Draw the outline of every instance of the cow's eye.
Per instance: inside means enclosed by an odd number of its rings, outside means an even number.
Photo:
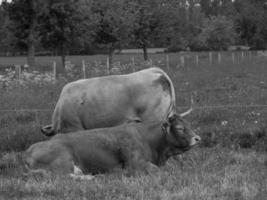
[[[182,126],[176,126],[176,130],[180,132],[183,132],[185,128]]]

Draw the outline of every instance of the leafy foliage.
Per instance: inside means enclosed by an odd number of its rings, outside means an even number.
[[[243,1],[236,1],[235,6],[238,12],[238,13],[235,19],[236,29],[240,37],[240,42],[246,44],[246,45],[250,45],[255,48],[266,48],[267,44],[267,37],[266,39],[267,30],[266,26],[267,20],[267,11],[263,3],[265,1],[254,1],[254,2],[247,0]]]
[[[10,26],[9,26],[14,35],[16,39],[16,43],[15,41],[16,46],[20,49],[27,50],[28,54],[28,63],[30,66],[34,65],[35,46],[38,41],[38,20],[40,12],[39,11],[43,5],[43,2],[39,0],[14,0],[9,4],[5,3],[7,9],[9,14],[9,18],[11,19]]]
[[[228,46],[234,43],[235,39],[235,34],[234,25],[232,20],[228,20],[226,17],[222,16],[213,16],[210,18],[206,18],[203,23],[202,31],[199,35],[198,39],[203,48],[207,49],[218,50],[223,50],[227,49]]]
[[[87,37],[84,37],[84,32],[85,34],[87,28],[89,28],[87,23],[83,23],[87,21],[88,4],[84,3],[83,5],[79,0],[70,0],[66,1],[58,0],[50,0],[43,11],[41,17],[42,22],[41,27],[41,42],[43,47],[54,50],[59,52],[62,57],[62,64],[65,65],[65,56],[68,51],[76,44],[83,43]]]
[[[116,48],[120,48],[124,45],[127,45],[129,40],[128,39],[130,36],[130,30],[132,29],[133,19],[133,7],[131,3],[127,1],[123,0],[94,0],[92,4],[92,10],[93,14],[97,17],[98,21],[95,31],[95,41],[102,46],[107,47],[109,54],[110,63],[112,63],[112,57]]]
[[[267,45],[267,30],[266,26],[267,20],[267,0],[223,0],[202,0],[198,1],[192,0],[142,0],[52,0],[46,1],[34,0],[14,0],[9,3],[5,1],[0,6],[0,22],[1,48],[5,51],[28,51],[28,63],[34,63],[34,57],[35,49],[52,52],[51,54],[62,56],[63,66],[65,55],[71,54],[109,53],[111,64],[115,49],[128,48],[142,48],[144,52],[144,60],[148,59],[147,47],[167,47],[170,51],[214,49],[216,50],[225,49],[230,45],[247,45],[255,49],[265,49]]]
[[[137,1],[136,4],[136,10],[134,19],[134,23],[132,33],[133,33],[132,37],[132,41],[135,46],[143,49],[144,53],[144,59],[146,60],[148,59],[147,50],[148,46],[154,46],[152,45],[159,42],[155,42],[159,40],[160,40],[162,35],[160,35],[162,30],[166,27],[167,23],[166,16],[163,14],[166,14],[166,8],[168,5],[168,3],[164,3],[164,1],[160,0],[152,1],[154,0],[146,0],[144,1]]]
[[[10,18],[9,20],[8,12],[4,9],[4,5],[3,7],[0,7],[0,45],[1,49],[0,50],[0,54],[1,52],[5,53],[4,52],[12,49],[13,45],[14,36],[12,32],[10,31],[8,27],[10,23]]]

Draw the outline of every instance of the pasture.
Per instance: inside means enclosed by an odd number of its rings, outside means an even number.
[[[209,55],[203,53],[199,55],[199,62],[196,66],[195,54],[185,56],[185,65],[181,65],[180,55],[174,54],[169,54],[169,61],[166,65],[166,55],[160,54],[154,54],[151,58],[154,65],[160,67],[168,73],[174,83],[178,112],[182,112],[190,106],[190,96],[193,95],[195,111],[187,117],[192,126],[202,138],[202,145],[184,154],[177,160],[172,159],[158,171],[152,174],[145,174],[141,172],[133,177],[128,177],[123,172],[97,176],[92,181],[80,180],[74,180],[68,177],[56,176],[50,176],[46,177],[34,175],[25,176],[18,155],[30,145],[35,142],[46,139],[40,132],[40,126],[50,123],[52,112],[60,92],[66,82],[78,78],[77,76],[59,80],[55,83],[37,84],[32,83],[25,87],[18,86],[10,88],[0,87],[0,152],[0,199],[151,199],[212,200],[216,199],[257,200],[266,199],[267,193],[267,73],[267,57],[258,55],[239,57],[233,62],[231,53],[226,52],[219,63],[215,58],[210,65]],[[134,64],[132,60],[133,55],[116,55],[114,60],[121,62],[115,64],[115,69],[123,69],[123,71],[110,71],[115,74],[128,72],[149,66],[145,64],[139,64],[142,55],[134,56]],[[102,56],[70,57],[71,62],[80,69],[81,65],[81,60],[85,60],[88,68],[95,67],[95,61],[100,59],[103,64],[106,58]],[[0,66],[8,66],[16,64],[23,64],[23,58],[0,58]],[[59,58],[40,57],[36,60],[41,63],[38,67],[50,67],[52,61]],[[100,75],[92,70],[87,76]],[[217,58],[216,54],[212,55]]]

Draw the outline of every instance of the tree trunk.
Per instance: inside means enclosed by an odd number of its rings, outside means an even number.
[[[35,30],[37,23],[36,4],[35,0],[31,0],[30,2],[29,0],[29,6],[30,6],[32,10],[31,17],[29,24],[29,32],[27,44],[27,61],[28,65],[32,67],[33,66],[35,65],[35,38],[34,36]]]
[[[142,49],[143,49],[144,60],[146,60],[144,61],[148,60],[148,56],[147,49],[146,45],[143,45]]]
[[[30,27],[27,44],[27,62],[30,67],[33,67],[35,64],[35,42],[34,33],[35,29],[34,31],[36,24],[36,19],[33,17],[32,21],[30,25]]]
[[[27,62],[30,67],[33,67],[35,64],[35,46],[34,41],[29,39],[28,46],[27,58]]]
[[[66,57],[64,51],[62,51],[61,55],[62,69],[66,70],[65,69]]]
[[[61,65],[62,63],[60,70],[58,71],[62,71],[61,72],[65,70],[66,56],[66,51],[65,46],[66,45],[62,44],[61,43],[59,51],[61,59]]]

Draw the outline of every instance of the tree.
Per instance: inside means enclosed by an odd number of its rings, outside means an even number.
[[[234,10],[233,1],[231,0],[200,0],[201,9],[203,13],[204,13],[206,17],[213,16],[221,15],[228,16],[234,14],[235,11]]]
[[[210,15],[210,2],[211,4],[210,0],[200,0],[201,9],[202,13],[204,13],[206,17]]]
[[[71,48],[74,44],[81,43],[86,39],[85,33],[89,34],[86,29],[90,30],[87,26],[89,21],[88,16],[88,6],[90,5],[90,1],[72,0],[51,0],[47,2],[46,9],[42,13],[40,18],[42,22],[41,28],[41,41],[42,45],[46,48],[51,49],[57,52],[61,55],[62,65],[64,68],[65,64],[65,58]]]
[[[177,4],[177,2],[170,3],[165,13],[166,13],[167,18],[161,18],[165,20],[164,25],[167,21],[167,26],[164,28],[169,36],[165,43],[170,51],[176,51],[185,50],[189,48],[193,50],[197,49],[198,45],[197,36],[201,32],[201,28],[202,20],[204,16],[201,10],[200,4],[196,1],[191,0],[189,1],[180,1],[180,4]]]
[[[8,5],[9,17],[10,19],[12,24],[11,25],[11,31],[13,32],[16,39],[15,43],[20,49],[27,50],[27,59],[28,65],[33,66],[34,66],[35,62],[34,55],[35,57],[35,47],[36,43],[38,40],[38,20],[39,14],[42,8],[43,8],[42,3],[42,1],[38,0],[14,0]]]
[[[6,11],[7,3],[8,2],[2,2],[4,3],[0,5],[0,53],[4,54],[13,49],[12,45],[12,41],[14,40],[12,32],[10,31],[8,27],[10,23],[10,21],[7,10]]]
[[[234,24],[232,20],[228,19],[224,16],[213,16],[204,20],[202,30],[198,37],[199,43],[200,41],[200,45],[203,48],[215,50],[223,50],[227,49],[228,46],[234,43],[236,36],[234,28]]]
[[[95,34],[95,41],[100,45],[108,48],[109,59],[109,63],[112,64],[113,55],[116,48],[120,48],[124,45],[129,44],[130,32],[133,22],[133,14],[134,10],[133,5],[131,1],[123,0],[94,0],[92,6],[92,11],[98,19],[98,23],[96,27]]]
[[[242,1],[237,1],[235,2],[235,6],[237,13],[236,17],[235,18],[236,29],[239,35],[240,44],[241,43],[251,46],[257,49],[258,48],[266,48],[266,33],[267,35],[266,28],[266,11],[264,8],[264,2],[266,2],[261,0],[255,1],[248,0],[244,0]]]
[[[136,10],[134,19],[133,32],[133,37],[132,39],[135,44],[143,49],[144,59],[145,60],[149,59],[148,58],[147,49],[150,45],[151,46],[156,43],[157,39],[162,39],[163,33],[162,35],[162,30],[166,30],[167,24],[169,24],[167,20],[165,20],[166,15],[165,15],[167,10],[166,7],[168,7],[169,3],[164,1],[158,0],[139,0],[137,1],[136,2]]]

